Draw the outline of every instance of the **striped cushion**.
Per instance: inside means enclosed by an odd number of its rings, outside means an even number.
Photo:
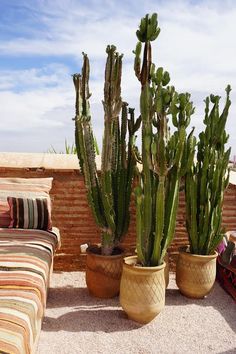
[[[50,232],[42,230],[20,229],[0,229],[0,353],[23,354],[31,354],[35,353],[41,327],[42,320],[45,309],[48,289],[53,265],[53,257],[60,241],[58,230],[54,229]]]
[[[11,196],[23,198],[47,198],[50,203],[49,191],[50,192],[52,186],[52,182],[53,178],[0,178],[0,227],[8,227],[11,221],[9,205],[8,206],[7,197]]]
[[[36,199],[22,198],[9,197],[7,198],[9,205],[10,209],[11,221],[9,226],[10,228],[33,229],[49,230],[52,228],[50,210],[49,212],[48,202],[46,198],[34,198]]]

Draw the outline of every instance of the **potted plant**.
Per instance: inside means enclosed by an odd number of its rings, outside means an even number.
[[[219,107],[220,97],[211,95],[205,99],[205,130],[199,134],[199,140],[197,144],[197,155],[189,169],[187,170],[185,182],[186,216],[186,224],[189,241],[189,247],[183,247],[180,251],[177,263],[176,274],[176,281],[181,293],[189,297],[196,298],[202,298],[208,294],[211,290],[215,281],[216,273],[216,260],[217,254],[215,250],[222,239],[224,233],[221,226],[223,202],[224,192],[228,184],[229,178],[229,166],[230,148],[226,149],[226,145],[229,137],[226,132],[225,127],[231,102],[229,97],[230,91],[230,85],[226,89],[226,102],[222,113],[219,112]],[[212,105],[211,111],[209,106]]]
[[[135,73],[141,84],[140,107],[142,123],[142,169],[139,175],[138,185],[135,190],[136,204],[137,256],[126,257],[124,261],[120,292],[120,303],[129,318],[141,323],[146,323],[152,320],[163,308],[165,300],[164,260],[167,249],[173,238],[174,234],[181,176],[185,173],[187,166],[191,164],[193,156],[192,133],[187,138],[186,129],[189,124],[191,115],[194,111],[189,94],[178,94],[172,86],[167,86],[170,80],[169,74],[161,68],[156,69],[152,61],[151,41],[155,40],[160,32],[157,20],[157,13],[151,16],[147,15],[142,19],[137,33],[138,41],[135,52]],[[168,116],[170,116],[175,130],[171,132],[168,126]],[[140,57],[142,49],[142,43],[144,43],[142,66]]]
[[[140,124],[140,118],[135,121],[133,108],[128,110],[128,104],[122,101],[121,93],[122,56],[117,52],[115,46],[107,46],[107,58],[105,72],[104,99],[103,103],[104,111],[104,131],[101,161],[101,169],[97,169],[95,158],[95,139],[92,128],[89,101],[90,94],[89,89],[89,77],[90,69],[88,56],[83,53],[83,65],[81,74],[74,74],[73,78],[76,94],[75,138],[77,154],[87,190],[88,201],[97,224],[101,230],[101,246],[92,245],[87,249],[86,282],[89,290],[92,295],[106,298],[118,295],[122,268],[123,251],[119,246],[120,241],[127,232],[129,224],[129,208],[134,169],[136,164],[135,151],[135,133],[138,129]]]

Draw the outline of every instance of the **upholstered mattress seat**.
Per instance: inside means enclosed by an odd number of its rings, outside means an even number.
[[[59,245],[59,232],[54,227],[52,231],[46,231],[35,229],[10,229],[2,228],[0,231],[0,353],[22,354],[35,352],[40,331],[43,316],[46,305],[48,287],[50,283],[50,279],[53,267],[53,257]]]

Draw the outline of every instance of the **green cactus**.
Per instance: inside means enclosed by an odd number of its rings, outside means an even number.
[[[220,97],[211,95],[205,99],[205,117],[204,122],[205,126],[205,130],[199,134],[199,140],[197,146],[197,158],[187,169],[185,185],[186,207],[186,225],[188,233],[190,246],[190,252],[194,254],[207,255],[213,252],[223,237],[223,231],[221,227],[223,200],[224,193],[229,181],[229,170],[228,166],[231,148],[226,150],[226,144],[228,140],[228,136],[225,129],[226,122],[231,102],[229,96],[231,89],[228,85],[226,91],[226,102],[223,110],[220,115],[219,108]],[[210,104],[214,105],[210,112]]]
[[[127,232],[129,224],[129,209],[134,169],[136,164],[135,151],[135,134],[138,129],[142,118],[134,119],[134,110],[128,109],[127,103],[122,102],[121,91],[122,55],[119,55],[115,46],[107,46],[107,58],[105,72],[104,97],[103,105],[104,109],[104,130],[101,165],[101,174],[98,173],[95,160],[95,140],[92,128],[89,101],[91,95],[89,91],[89,75],[90,71],[89,60],[86,54],[83,54],[83,61],[82,74],[73,74],[73,80],[76,93],[75,138],[77,153],[87,190],[88,201],[96,221],[101,230],[102,236],[102,254],[107,255],[112,254],[114,248],[120,242],[122,238]]]
[[[152,52],[151,43],[160,33],[157,20],[157,14],[147,15],[142,19],[137,35],[139,41],[134,52],[135,56],[134,67],[136,75],[141,84],[140,108],[142,123],[142,170],[139,176],[139,183],[135,190],[136,199],[137,253],[139,262],[145,266],[154,266],[162,264],[168,247],[172,240],[174,235],[180,183],[180,179],[186,171],[188,165],[192,163],[194,148],[193,131],[187,138],[186,129],[190,122],[190,118],[194,111],[189,94],[178,94],[173,86],[167,86],[170,80],[169,73],[160,68],[156,69],[152,61]],[[168,114],[172,117],[173,126],[177,129],[171,134],[168,124]],[[144,44],[142,66],[141,61],[142,41]]]

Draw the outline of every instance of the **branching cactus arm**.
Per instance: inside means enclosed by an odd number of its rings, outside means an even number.
[[[89,202],[96,221],[101,230],[102,236],[102,254],[112,254],[113,249],[117,245],[128,230],[129,220],[129,209],[131,193],[131,189],[136,161],[134,154],[135,146],[135,134],[140,125],[140,119],[134,120],[134,110],[132,110],[131,118],[128,120],[128,105],[121,98],[121,87],[122,55],[117,54],[115,46],[107,46],[107,59],[105,73],[104,96],[103,106],[104,108],[104,132],[102,154],[101,174],[97,172],[95,158],[95,145],[96,141],[93,135],[89,105],[89,60],[85,53],[82,70],[82,74],[77,74],[73,75],[73,79],[76,92],[75,136],[77,151],[82,173],[83,173]],[[122,109],[121,122],[120,121],[120,113]]]
[[[91,208],[96,221],[100,228],[107,224],[104,216],[99,183],[96,167],[95,159],[94,140],[91,123],[91,118],[89,104],[89,99],[90,95],[89,90],[89,60],[86,54],[83,54],[83,60],[82,75],[78,74],[73,75],[73,80],[76,93],[76,105],[75,128],[75,139],[77,152],[80,163],[81,170],[84,175],[85,183],[86,186],[89,204]]]
[[[231,88],[227,85],[226,92],[226,102],[222,113],[219,112],[219,107],[220,97],[211,95],[205,99],[205,117],[204,122],[205,126],[205,130],[199,134],[199,140],[197,146],[197,159],[187,171],[185,188],[186,192],[186,214],[187,222],[186,224],[189,236],[191,252],[198,254],[211,254],[222,238],[223,233],[221,228],[223,199],[225,189],[228,184],[228,165],[230,153],[230,149],[224,150],[228,139],[225,129],[226,122],[231,102],[229,96]]]
[[[138,257],[141,263],[148,266],[154,266],[162,263],[167,249],[174,236],[175,225],[178,202],[180,179],[189,162],[189,158],[183,159],[184,153],[188,148],[186,140],[186,129],[189,124],[193,109],[189,94],[176,94],[174,87],[168,86],[170,79],[169,73],[165,71],[161,67],[156,69],[152,62],[151,43],[160,33],[158,26],[156,14],[150,16],[146,15],[142,20],[137,35],[139,41],[134,52],[135,56],[134,66],[136,75],[141,84],[140,108],[142,120],[142,163],[143,167],[136,193],[137,219],[137,245]],[[171,135],[168,125],[168,114],[172,115],[172,121],[177,131]],[[144,43],[142,66],[140,57],[142,49],[141,43]]]
[[[135,54],[135,72],[141,84],[140,108],[142,123],[142,160],[143,168],[140,180],[141,185],[139,185],[136,192],[137,201],[137,213],[136,217],[137,221],[137,241],[138,245],[137,250],[139,259],[143,264],[148,265],[151,254],[153,239],[152,235],[154,227],[153,224],[153,183],[154,185],[152,170],[151,148],[152,142],[152,121],[153,117],[152,110],[152,94],[150,84],[151,79],[150,72],[152,62],[151,41],[157,38],[160,31],[157,21],[157,15],[153,14],[152,16],[146,15],[141,21],[138,32],[136,32],[139,42],[136,47]],[[142,48],[142,43],[144,43],[142,66],[140,56]]]

